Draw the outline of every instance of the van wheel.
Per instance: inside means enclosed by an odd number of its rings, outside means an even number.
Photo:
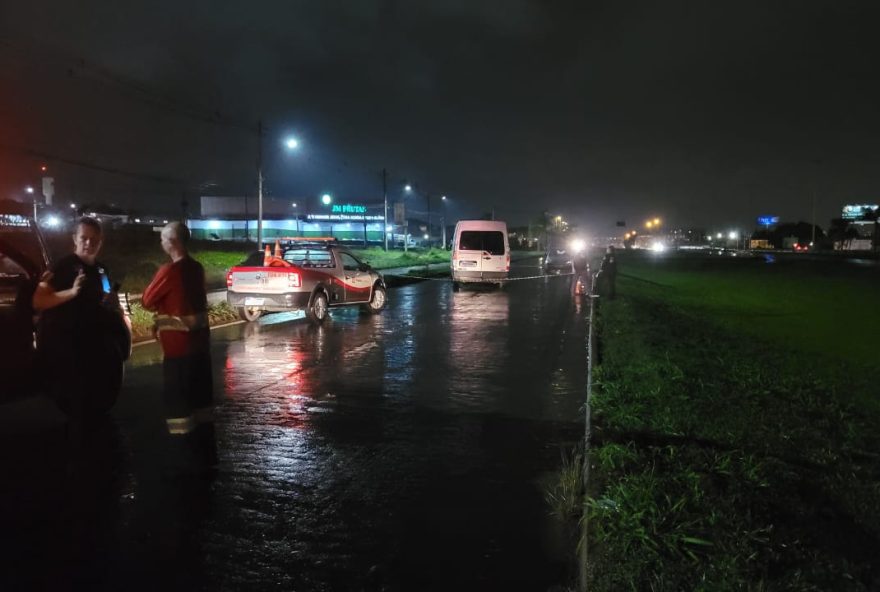
[[[322,292],[318,292],[313,295],[312,301],[307,310],[307,316],[310,322],[314,324],[322,324],[328,315],[328,303],[326,295]]]
[[[241,319],[248,322],[252,322],[257,320],[263,315],[263,311],[257,308],[251,307],[237,307],[237,313]]]
[[[363,310],[371,314],[377,314],[384,308],[387,302],[387,294],[385,290],[382,286],[376,285],[373,290],[372,296],[369,302],[362,306]]]

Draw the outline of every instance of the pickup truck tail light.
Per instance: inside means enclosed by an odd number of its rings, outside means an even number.
[[[228,271],[226,275],[226,284],[227,288],[228,288],[232,287],[233,281],[233,273],[232,271]]]
[[[288,287],[297,288],[301,286],[300,274],[295,272],[290,272],[287,274],[288,282]]]

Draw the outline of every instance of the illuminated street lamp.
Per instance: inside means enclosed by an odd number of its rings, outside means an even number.
[[[257,241],[258,247],[262,247],[263,231],[263,198],[262,147],[263,129],[262,120],[258,124],[258,157],[257,161],[258,177],[258,210],[257,233]],[[288,150],[296,150],[299,146],[299,141],[293,137],[288,137],[284,143]]]
[[[321,200],[324,205],[330,205],[332,202],[332,195],[326,193],[322,195]]]

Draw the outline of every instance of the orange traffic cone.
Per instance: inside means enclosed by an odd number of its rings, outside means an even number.
[[[279,240],[276,240],[274,250],[274,255],[275,257],[280,259],[282,258],[282,254]]]
[[[264,260],[263,264],[264,266],[268,266],[271,258],[272,257],[271,253],[270,248],[267,244],[264,253]]]

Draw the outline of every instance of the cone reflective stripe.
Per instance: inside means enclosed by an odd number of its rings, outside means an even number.
[[[187,434],[193,431],[196,427],[196,423],[191,415],[186,417],[176,418],[167,418],[166,423],[169,434],[177,435],[178,434]]]

